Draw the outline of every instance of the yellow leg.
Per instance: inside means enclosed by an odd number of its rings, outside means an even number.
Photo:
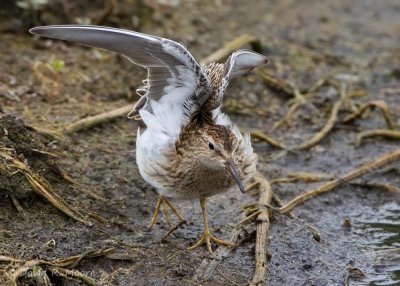
[[[171,227],[172,229],[172,222],[170,218],[168,210],[168,206],[166,202],[167,200],[164,196],[162,199],[163,211],[166,221],[170,229]]]
[[[151,229],[155,223],[157,219],[160,209],[162,201],[162,196],[159,196],[157,200],[156,207],[151,220],[149,227]]]
[[[172,205],[167,198],[161,195],[160,194],[157,200],[157,201],[155,210],[151,220],[149,228],[151,229],[155,223],[158,217],[161,208],[161,204],[163,207],[163,211],[166,218],[168,224],[171,229],[173,228],[170,217],[168,213],[168,209],[169,207],[178,218],[180,222],[179,221],[179,226],[185,223],[186,222],[178,212],[175,207],[172,206]]]
[[[171,204],[169,200],[165,198],[165,201],[168,207],[173,211],[180,221],[181,222],[185,222],[185,218],[184,220],[183,218],[178,212],[176,208]]]
[[[200,239],[193,245],[187,249],[191,250],[195,249],[204,244],[206,244],[208,250],[211,254],[213,253],[211,245],[211,241],[213,241],[218,245],[224,245],[230,247],[236,246],[232,243],[227,241],[221,240],[213,236],[210,231],[208,225],[208,220],[206,206],[205,204],[206,200],[205,198],[200,198],[200,204],[202,211],[204,227],[204,231]]]

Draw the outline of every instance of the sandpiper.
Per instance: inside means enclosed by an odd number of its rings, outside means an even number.
[[[238,129],[220,108],[224,93],[231,79],[249,72],[254,68],[269,62],[265,56],[248,50],[240,50],[232,54],[224,64],[213,63],[202,66],[183,45],[171,40],[126,30],[106,27],[78,25],[58,25],[37,27],[30,30],[31,33],[51,38],[76,42],[89,46],[101,48],[122,54],[134,63],[147,69],[148,77],[137,93],[141,96],[129,116],[142,119],[148,128],[143,132],[137,130],[136,157],[138,168],[143,179],[157,190],[159,195],[155,211],[150,224],[152,226],[156,221],[161,205],[171,208],[181,222],[183,219],[167,198],[179,198],[184,199],[199,198],[203,215],[204,231],[199,241],[188,249],[194,249],[205,243],[208,250],[212,254],[211,242],[228,246],[233,244],[214,237],[209,230],[206,207],[206,198],[237,187],[244,193],[244,183],[254,175],[256,168],[257,157],[253,150],[249,135],[242,135]]]

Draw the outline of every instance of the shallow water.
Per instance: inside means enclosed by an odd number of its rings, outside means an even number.
[[[355,232],[362,236],[365,241],[362,247],[368,257],[369,255],[377,264],[371,265],[373,271],[368,274],[361,285],[380,286],[391,286],[400,285],[400,205],[396,202],[390,202],[382,205],[379,209],[379,216],[374,215],[374,212],[367,212],[354,222]]]

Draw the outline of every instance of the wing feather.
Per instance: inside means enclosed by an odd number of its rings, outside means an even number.
[[[255,68],[261,65],[266,64],[269,62],[265,56],[255,52],[247,50],[240,50],[233,53],[225,63],[224,72],[224,78],[228,81],[233,78],[246,74],[253,70]]]
[[[211,97],[207,97],[206,102],[204,105],[204,109],[210,110],[214,110],[220,106],[224,96],[225,91],[231,79],[248,73],[258,66],[268,63],[268,59],[264,56],[255,52],[247,50],[240,50],[233,53],[227,60],[224,65],[220,64],[212,63],[207,66],[209,70],[211,80],[217,83],[216,91]],[[222,78],[220,73],[222,72]]]
[[[170,108],[168,103],[179,104],[174,107],[174,111],[182,113],[179,117],[182,125],[193,110],[196,104],[199,108],[204,102],[206,96],[196,91],[203,86],[210,91],[211,89],[208,79],[204,74],[200,65],[197,61],[188,51],[185,47],[178,43],[167,39],[126,30],[99,26],[77,25],[54,25],[32,28],[29,32],[42,36],[63,40],[77,42],[85,45],[104,49],[119,53],[127,57],[135,64],[145,67],[148,71],[148,80],[147,85],[143,88],[148,92],[144,95],[146,100],[142,98],[137,102],[131,115],[136,116],[139,110],[143,108],[152,113],[151,100],[162,101],[165,105],[166,109]],[[195,99],[197,94],[198,100]]]
[[[233,53],[228,59],[225,63],[224,68],[224,74],[220,84],[219,90],[220,102],[222,101],[223,95],[231,79],[235,78],[239,76],[244,75],[250,72],[255,68],[261,65],[269,63],[269,60],[265,56],[255,52],[247,50],[240,50]]]

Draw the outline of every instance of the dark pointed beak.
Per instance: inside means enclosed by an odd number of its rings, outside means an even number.
[[[228,159],[227,161],[226,159],[225,165],[227,169],[232,176],[235,180],[237,184],[238,185],[241,192],[244,193],[245,191],[245,189],[238,173],[237,172],[233,159]]]

